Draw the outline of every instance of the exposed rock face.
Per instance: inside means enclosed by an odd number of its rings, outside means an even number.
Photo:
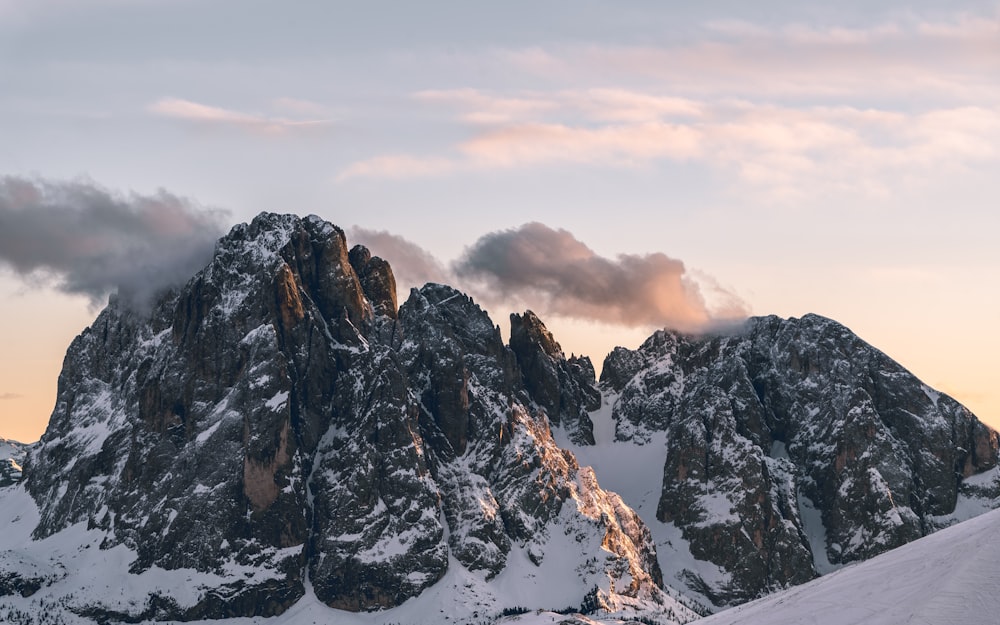
[[[538,317],[530,310],[521,315],[511,314],[511,326],[510,345],[515,354],[523,376],[524,384],[534,399],[546,413],[553,424],[564,426],[571,440],[580,444],[594,444],[593,425],[587,412],[597,410],[601,404],[601,394],[597,388],[593,365],[588,357],[572,357],[567,360],[560,346]]]
[[[551,527],[564,526],[586,542],[590,525],[601,528],[596,539],[604,554],[581,571],[584,577],[602,574],[604,567],[611,567],[613,577],[631,580],[616,591],[637,598],[662,582],[647,528],[615,495],[601,491],[591,470],[580,468],[571,454],[556,447],[544,416],[532,416],[529,409],[532,402],[513,352],[504,346],[499,333],[486,314],[466,296],[444,285],[430,285],[413,292],[399,314],[407,338],[400,352],[428,418],[421,421],[423,439],[429,442],[428,455],[443,493],[444,512],[451,530],[449,545],[456,558],[471,570],[484,570],[488,578],[501,573],[512,550],[519,546],[535,564],[560,555],[547,553]]]
[[[308,591],[330,607],[355,611],[389,608],[435,595],[466,610],[463,623],[477,623],[511,607],[617,609],[628,605],[658,610],[657,622],[682,622],[696,616],[674,600],[661,571],[650,529],[618,495],[601,489],[596,473],[554,442],[550,425],[560,427],[576,450],[597,450],[594,422],[613,427],[621,446],[665,443],[664,463],[635,459],[662,477],[662,488],[635,507],[655,523],[693,556],[711,564],[720,575],[705,575],[697,564],[666,582],[685,585],[718,605],[740,602],[907,542],[951,521],[959,497],[996,498],[995,486],[976,475],[997,464],[998,437],[955,401],[930,389],[837,323],[819,317],[751,319],[741,333],[703,338],[658,331],[636,351],[618,348],[605,360],[600,391],[589,358],[568,357],[535,314],[512,315],[509,347],[485,312],[464,294],[438,283],[413,290],[398,311],[392,269],[360,245],[349,250],[343,231],[319,219],[264,214],[219,240],[212,263],[142,314],[115,299],[69,348],[60,377],[57,404],[45,435],[25,461],[25,481],[0,491],[0,499],[28,504],[25,514],[0,509],[11,543],[0,538],[0,596],[34,595],[98,622],[195,619],[280,614]],[[83,580],[77,561],[108,563],[121,599],[94,585],[78,592],[64,580]]]
[[[40,509],[34,536],[38,541],[84,521],[102,550],[122,546],[135,553],[130,572],[195,571],[200,585],[179,596],[145,598],[145,609],[98,605],[73,608],[106,619],[168,618],[179,619],[279,614],[305,593],[307,578],[320,601],[343,610],[370,610],[396,606],[439,581],[449,568],[449,556],[486,581],[502,573],[511,558],[579,578],[579,595],[611,606],[630,601],[665,602],[651,535],[636,515],[553,442],[543,405],[553,418],[582,419],[593,396],[593,368],[585,400],[571,397],[586,381],[586,363],[544,352],[566,397],[551,405],[542,387],[526,388],[518,361],[486,314],[463,294],[438,284],[414,290],[397,315],[392,269],[361,246],[348,251],[343,231],[319,219],[264,214],[219,241],[212,263],[176,292],[166,294],[146,317],[114,300],[68,350],[60,380],[57,406],[37,451],[30,457],[27,489]]]
[[[394,275],[390,266],[386,261],[378,257],[372,257],[368,249],[360,245],[356,245],[350,250],[349,259],[352,267],[358,276],[360,282],[376,314],[395,319],[397,315],[397,304],[396,285]]]
[[[15,441],[0,438],[0,488],[19,483],[23,476],[22,468],[26,455],[33,445],[29,445]]]
[[[714,562],[730,575],[726,581],[713,584],[690,571],[685,582],[720,605],[738,603],[783,586],[809,580],[823,567],[865,559],[936,530],[954,510],[965,477],[997,466],[998,436],[955,401],[926,387],[907,371],[836,322],[810,314],[802,319],[754,318],[739,335],[698,338],[665,331],[655,333],[636,352],[618,348],[606,359],[601,382],[617,397],[614,412],[618,440],[649,441],[652,432],[666,432],[667,454],[657,518],[680,527],[694,557]],[[807,527],[804,510],[818,508],[826,531],[821,553],[815,552],[808,538],[824,528]]]

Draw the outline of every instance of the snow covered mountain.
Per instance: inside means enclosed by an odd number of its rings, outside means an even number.
[[[0,487],[6,486],[18,483],[22,477],[22,469],[26,455],[31,446],[26,444],[11,440],[0,438]]]
[[[319,219],[264,214],[220,240],[212,263],[179,290],[161,298],[149,314],[138,314],[115,299],[69,348],[50,425],[28,461],[25,485],[4,495],[21,509],[5,534],[0,570],[7,591],[31,597],[15,604],[29,614],[51,604],[98,621],[279,615],[306,595],[340,611],[391,609],[416,597],[439,604],[453,622],[474,622],[512,607],[638,609],[680,623],[697,615],[664,590],[649,530],[618,496],[601,489],[593,472],[555,444],[546,417],[526,385],[515,355],[486,314],[466,296],[442,284],[416,289],[397,311],[392,269],[360,247],[349,251],[342,231]],[[559,363],[556,384],[578,379],[581,363]],[[530,335],[518,349],[533,349]]]
[[[512,315],[509,346],[491,319],[467,296],[445,285],[427,284],[398,306],[391,267],[362,247],[348,248],[343,231],[315,217],[263,214],[219,240],[211,265],[140,313],[115,298],[68,350],[49,427],[25,462],[25,481],[0,490],[0,616],[24,624],[162,621],[277,617],[275,625],[333,619],[346,623],[482,623],[527,609],[641,616],[662,624],[690,622],[706,612],[812,579],[996,506],[997,435],[954,401],[933,391],[837,323],[819,317],[751,319],[739,332],[699,337],[659,331],[637,350],[616,349],[605,361],[600,385],[589,358],[567,357],[535,314]],[[566,619],[547,612],[517,619]]]
[[[716,607],[740,603],[870,557],[997,506],[1000,490],[994,478],[973,478],[997,465],[998,436],[956,401],[927,387],[901,366],[834,321],[812,314],[799,319],[753,318],[741,329],[727,334],[696,337],[660,330],[635,351],[618,348],[606,358],[601,378],[607,412],[596,416],[609,451],[593,452],[571,445],[583,464],[593,464],[604,485],[624,495],[626,503],[638,510],[655,535],[665,582],[685,587]],[[616,477],[608,457],[648,458],[648,463],[664,469],[640,491]]]

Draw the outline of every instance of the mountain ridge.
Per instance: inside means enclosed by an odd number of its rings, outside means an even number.
[[[574,607],[683,623],[712,610],[813,578],[828,568],[873,555],[996,504],[996,482],[965,479],[996,466],[997,436],[954,401],[929,390],[905,370],[838,324],[820,317],[749,319],[742,331],[695,336],[660,330],[635,351],[617,347],[605,360],[600,383],[588,357],[567,357],[534,312],[512,315],[509,345],[487,314],[466,295],[446,285],[426,284],[397,306],[392,267],[363,247],[348,248],[344,231],[316,217],[264,214],[221,239],[209,265],[142,315],[115,298],[68,350],[52,421],[27,464],[27,481],[4,495],[39,511],[18,516],[15,534],[32,536],[25,545],[7,542],[0,552],[0,608],[64,601],[66,614],[94,620],[189,619],[279,615],[305,599],[348,611],[386,610],[385,619],[403,617],[406,605],[421,605],[422,618],[448,607],[453,621],[472,623],[514,608]],[[70,551],[96,558],[135,593],[111,602],[65,560]],[[935,461],[918,453],[925,442],[941,456]],[[198,581],[182,592],[175,585],[185,576]],[[616,464],[634,468],[633,486]]]
[[[659,572],[647,529],[618,498],[602,490],[591,472],[553,444],[545,414],[537,413],[514,356],[485,312],[464,295],[441,284],[414,290],[395,316],[387,305],[391,271],[361,249],[348,250],[343,231],[315,217],[262,215],[221,239],[211,263],[181,288],[164,296],[145,318],[115,299],[68,350],[53,418],[30,462],[25,487],[40,509],[32,537],[39,544],[83,524],[94,547],[133,552],[127,575],[143,577],[158,571],[189,571],[202,585],[181,594],[164,586],[128,605],[86,606],[91,616],[113,620],[275,615],[285,611],[309,589],[329,607],[353,611],[392,608],[432,587],[455,565],[482,577],[482,592],[470,612],[499,610],[534,592],[532,579],[545,570],[577,581],[548,600],[562,604],[645,608],[694,615],[659,587]],[[507,585],[506,596],[497,596],[488,582],[522,559],[540,570]],[[57,585],[62,564],[53,560],[37,578]]]

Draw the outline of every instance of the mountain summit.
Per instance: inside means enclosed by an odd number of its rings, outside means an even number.
[[[665,330],[655,333],[636,351],[617,348],[606,359],[601,377],[621,455],[630,446],[651,444],[663,450],[662,478],[653,514],[644,515],[651,526],[666,525],[682,532],[684,546],[663,568],[675,572],[673,579],[718,605],[739,603],[884,552],[993,506],[998,493],[994,483],[967,479],[997,467],[998,435],[957,402],[923,384],[904,368],[836,322],[815,314],[797,319],[751,318],[739,332],[713,336],[691,336]]]
[[[379,622],[479,623],[528,608],[639,616],[662,623],[687,623],[708,610],[756,597],[892,548],[994,505],[997,435],[950,398],[936,393],[837,323],[812,315],[796,321],[757,317],[738,333],[698,337],[660,330],[637,350],[617,349],[607,357],[599,384],[589,358],[568,357],[534,312],[512,315],[509,346],[486,313],[464,294],[440,283],[413,290],[399,307],[391,266],[360,245],[350,249],[342,230],[316,217],[263,214],[219,240],[210,265],[142,312],[115,298],[70,346],[60,376],[57,403],[45,434],[27,458],[23,483],[0,489],[0,610],[32,624],[39,613],[75,623],[292,615],[297,610],[382,611]]]
[[[177,619],[280,614],[308,592],[332,608],[353,611],[392,608],[438,584],[463,584],[463,596],[442,599],[454,618],[527,605],[556,608],[586,604],[613,610],[633,606],[690,618],[695,615],[665,594],[649,531],[620,498],[601,489],[591,469],[582,467],[552,440],[549,423],[518,362],[484,311],[466,296],[442,284],[414,290],[397,312],[391,268],[363,248],[349,249],[343,231],[317,218],[266,214],[236,227],[218,243],[212,262],[182,288],[161,298],[147,317],[114,300],[68,349],[52,419],[30,461],[25,488],[39,508],[27,550],[72,531],[83,548],[122,551],[125,568],[112,574],[140,579],[191,579],[186,584],[124,584],[139,590],[124,603],[95,598],[66,600],[72,609],[105,619]],[[34,571],[34,585],[55,584],[68,573],[65,562],[51,560]],[[583,375],[570,361],[557,360],[555,386]],[[592,367],[584,380],[592,402],[597,393]],[[530,352],[537,337],[528,336],[519,345]]]

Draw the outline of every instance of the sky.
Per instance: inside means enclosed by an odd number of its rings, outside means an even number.
[[[267,2],[251,0],[0,0],[0,437],[37,440],[53,407],[62,358],[71,340],[90,323],[117,285],[141,298],[150,278],[175,279],[203,261],[215,236],[263,211],[318,214],[395,264],[402,291],[425,280],[447,280],[474,294],[504,330],[511,311],[536,310],[568,352],[588,354],[598,366],[614,345],[636,348],[654,328],[666,325],[696,332],[747,314],[797,316],[812,312],[836,319],[995,427],[1000,426],[1000,206],[1000,3],[995,1],[913,2],[588,2]]]

